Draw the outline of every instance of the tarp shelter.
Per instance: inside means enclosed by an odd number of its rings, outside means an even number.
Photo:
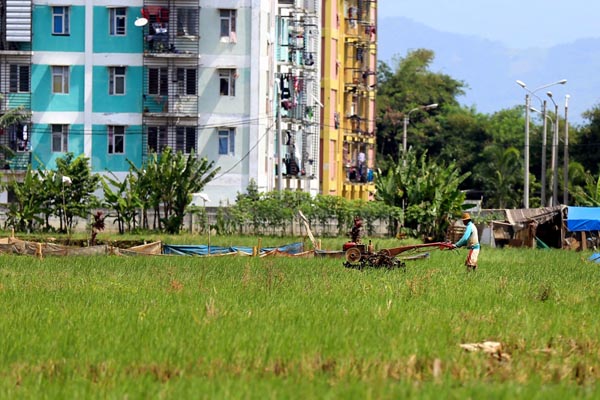
[[[571,234],[567,239],[567,243],[573,248],[584,250],[588,248],[596,248],[600,247],[600,238],[598,234],[600,230],[600,207],[567,207],[566,225],[567,229]]]
[[[593,231],[600,231],[600,207],[573,207],[569,206],[567,212],[567,229],[572,232]]]
[[[493,233],[494,245],[501,247],[507,245],[514,247],[546,247],[561,248],[564,235],[563,226],[563,212],[566,206],[557,206],[553,207],[549,207],[522,209],[513,209],[495,210],[495,214],[500,213],[504,215],[504,220],[494,220],[491,225]]]
[[[253,255],[253,247],[235,246],[231,246],[227,247],[219,246],[195,245],[173,245],[163,244],[163,254],[178,255],[195,255],[199,256],[214,255],[230,255],[234,254],[241,255]],[[265,247],[257,249],[259,256],[270,254],[275,252],[286,253],[292,255],[298,255],[304,251],[303,243],[299,242],[277,247]]]

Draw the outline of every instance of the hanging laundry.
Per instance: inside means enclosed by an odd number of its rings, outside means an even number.
[[[308,56],[305,57],[304,62],[305,65],[310,66],[314,65],[314,59],[312,53],[309,53]]]
[[[149,20],[154,20],[158,22],[162,22],[160,14],[161,14],[161,7],[159,6],[146,6],[142,11],[142,15]]]
[[[305,110],[305,116],[309,119],[313,119],[314,113],[313,107],[311,106],[307,106]]]
[[[162,22],[168,23],[169,21],[169,9],[164,7],[161,7],[159,11],[159,21]]]
[[[289,86],[289,76],[282,76],[280,79],[281,98],[285,100],[290,98],[291,94]]]
[[[298,77],[294,76],[293,79],[293,85],[294,91],[295,93],[299,93],[301,91],[300,88],[300,79]]]
[[[287,99],[283,100],[282,100],[281,104],[282,108],[286,110],[290,110],[293,108],[293,104],[291,100]]]
[[[356,53],[356,60],[362,63],[364,60],[364,50],[362,47],[358,47]]]

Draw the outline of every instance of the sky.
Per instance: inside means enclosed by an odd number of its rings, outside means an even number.
[[[510,48],[517,49],[536,47],[547,47],[558,44],[569,43],[582,38],[600,37],[600,1],[595,0],[422,0],[378,0],[379,17],[400,16],[409,18],[441,31],[472,35],[501,42]]]

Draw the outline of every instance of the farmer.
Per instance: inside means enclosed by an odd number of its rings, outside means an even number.
[[[464,233],[460,240],[454,244],[455,249],[466,245],[469,250],[465,263],[468,271],[475,271],[477,268],[477,263],[480,247],[477,228],[471,219],[470,214],[465,212],[462,216],[462,221],[466,228]]]

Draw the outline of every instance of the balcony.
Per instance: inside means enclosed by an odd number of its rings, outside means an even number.
[[[190,5],[194,3],[182,1],[168,2],[155,2],[146,2],[142,10],[142,16],[149,22],[143,27],[144,41],[144,55],[154,57],[184,58],[197,57],[199,51],[198,47],[199,41],[199,9]]]
[[[144,95],[143,98],[144,115],[148,117],[166,117],[170,116],[179,117],[197,117],[198,113],[198,96],[184,95],[174,95],[170,96],[164,95]]]
[[[13,157],[5,159],[5,170],[7,164],[11,171],[25,171],[31,163],[31,154],[30,150],[25,152],[20,152],[16,153]]]

